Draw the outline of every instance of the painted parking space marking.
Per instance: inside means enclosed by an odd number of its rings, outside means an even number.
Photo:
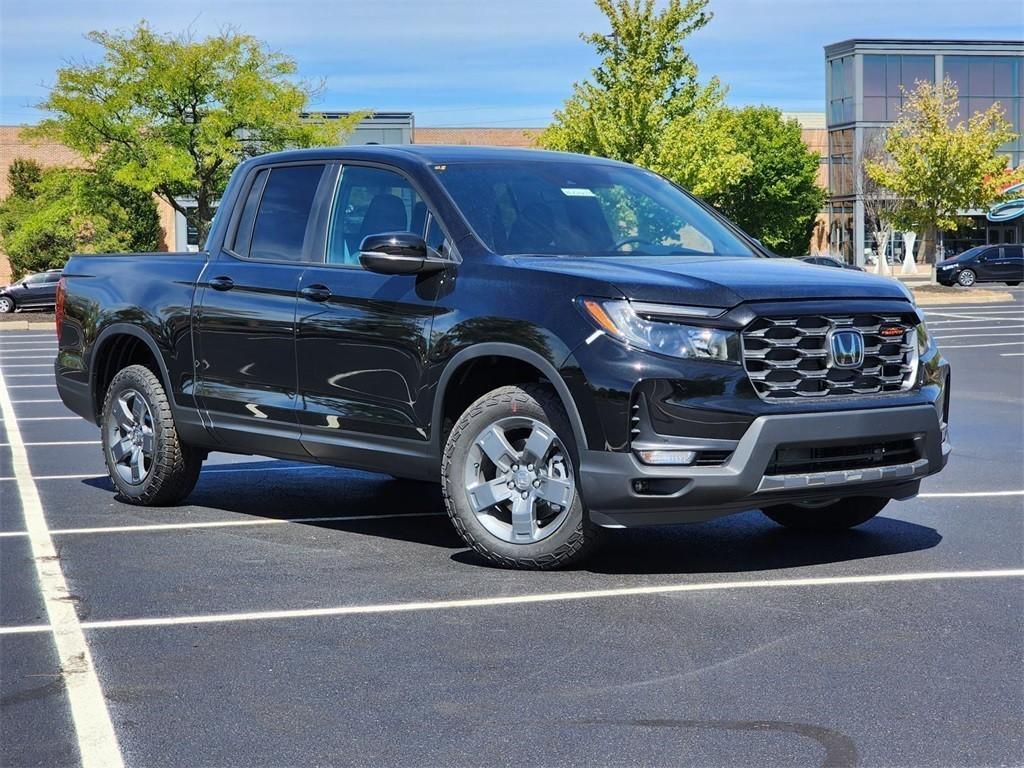
[[[207,614],[87,621],[80,624],[86,630],[138,628],[343,616],[386,614],[576,601],[621,597],[649,596],[741,590],[764,590],[828,586],[863,585],[995,579],[1014,579],[1024,577],[1024,568],[904,573],[846,576],[775,579],[673,584],[543,593],[490,597],[359,605],[236,613]],[[0,626],[0,635],[32,634],[49,631],[48,625]]]
[[[123,760],[89,648],[78,618],[75,602],[69,599],[70,595],[57,552],[48,530],[39,493],[31,473],[26,451],[16,419],[4,419],[3,428],[8,443],[26,530],[35,564],[37,580],[49,622],[46,631],[52,634],[58,657],[68,703],[71,713],[83,768],[122,768]],[[13,415],[13,408],[2,373],[0,373],[0,413]]]
[[[917,498],[951,498],[974,497],[994,497],[1017,496],[1024,496],[1024,490],[1008,490],[1004,491],[990,491],[968,492],[941,492],[919,493]]]
[[[1024,356],[1024,352],[1014,352],[1012,353],[1001,353],[1000,356],[1003,357],[1007,357]]]
[[[294,518],[259,518],[244,520],[205,521],[185,523],[161,523],[124,526],[112,526],[51,529],[50,534],[54,536],[123,533],[142,533],[196,529],[270,526],[292,524],[306,524],[326,522],[352,522],[404,518],[445,517],[447,513],[439,512],[415,512],[413,513],[389,513],[370,515],[329,516]],[[28,534],[23,531],[0,531],[0,538],[22,537]]]
[[[101,440],[63,440],[61,441],[24,441],[22,444],[27,447],[60,446],[101,445]],[[0,447],[8,447],[9,443],[0,443]]]
[[[55,374],[51,372],[51,373],[22,374],[10,374],[5,377],[9,379],[14,378],[32,378],[47,377],[55,379]]]
[[[58,398],[53,398],[49,399],[38,399],[16,400],[12,400],[12,404],[27,403],[31,403],[35,404],[42,403],[62,403],[63,401]]]
[[[997,347],[1016,346],[1020,344],[1024,344],[1024,340],[1020,341],[994,343],[990,344],[977,344],[955,345],[941,345],[941,351],[952,349],[973,349]]]

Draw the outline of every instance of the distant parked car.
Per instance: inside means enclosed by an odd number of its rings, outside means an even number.
[[[847,269],[858,271],[864,271],[862,267],[845,263],[836,258],[825,256],[810,256],[801,258],[800,260],[810,264]]]
[[[4,314],[25,309],[51,309],[55,307],[56,287],[62,275],[62,270],[56,269],[40,273],[27,275],[18,281],[7,286],[0,288],[0,313]]]
[[[949,286],[957,284],[968,288],[978,282],[1004,282],[1008,285],[1017,285],[1024,280],[1024,245],[989,245],[976,247],[937,263],[936,268],[937,281],[941,284]]]

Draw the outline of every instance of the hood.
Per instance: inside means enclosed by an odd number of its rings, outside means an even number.
[[[825,299],[835,298],[866,299],[886,298],[908,300],[907,291],[897,280],[863,272],[812,265],[788,258],[716,257],[531,257],[516,257],[517,262],[528,268],[571,275],[612,284],[626,297],[634,300],[729,308],[747,301]]]

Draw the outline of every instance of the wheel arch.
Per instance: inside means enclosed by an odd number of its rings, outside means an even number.
[[[462,401],[450,398],[452,391],[473,367],[485,363],[489,360],[507,361],[511,364],[510,371],[524,372],[527,368],[537,372],[533,380],[548,382],[554,388],[568,417],[578,449],[584,451],[587,447],[586,432],[577,406],[565,381],[552,363],[535,351],[515,344],[500,342],[485,342],[463,349],[450,359],[438,380],[433,407],[431,436],[433,451],[440,458],[443,448],[443,441],[446,437],[445,418],[450,415],[451,405]],[[522,383],[522,376],[511,376],[521,381],[500,381],[500,377],[494,378],[492,389],[502,385]],[[467,406],[485,392],[470,391],[472,398],[465,405]]]
[[[161,381],[173,410],[174,400],[166,363],[154,339],[141,329],[129,324],[119,323],[107,327],[99,335],[93,346],[90,361],[90,395],[96,423],[100,420],[104,397],[110,382],[119,370],[134,364],[141,364],[153,371]]]

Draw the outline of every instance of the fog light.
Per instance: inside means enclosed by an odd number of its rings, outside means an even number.
[[[696,452],[687,450],[640,450],[636,452],[642,462],[649,465],[688,465],[692,464],[696,457]]]

